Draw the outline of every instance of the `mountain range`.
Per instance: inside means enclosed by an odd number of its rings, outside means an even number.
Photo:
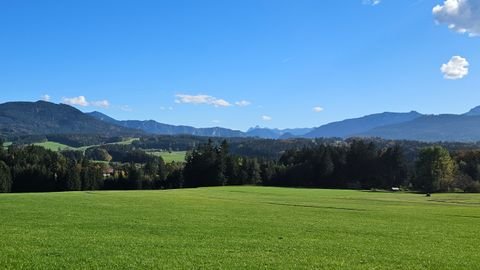
[[[304,135],[306,138],[327,137],[338,137],[345,138],[355,136],[359,136],[370,131],[371,130],[379,127],[386,126],[408,122],[416,119],[422,116],[420,113],[413,111],[408,113],[394,113],[388,112],[369,115],[362,117],[353,119],[349,119],[337,122],[330,123],[319,127]]]
[[[254,137],[272,139],[335,137],[341,138],[358,137],[378,137],[388,139],[401,139],[425,141],[452,141],[465,142],[480,141],[480,106],[473,109],[466,113],[457,115],[453,114],[425,115],[414,111],[402,113],[385,112],[331,123],[315,128],[281,129],[273,129],[257,127],[252,128],[245,132],[220,127],[204,128],[198,128],[187,126],[163,124],[153,120],[142,121],[138,120],[131,120],[121,121],[99,112],[84,113],[76,108],[63,104],[58,104],[42,101],[36,102],[11,102],[0,104],[0,136],[9,137],[27,135],[58,134],[99,134],[113,136],[137,136],[149,134],[164,135],[181,135],[179,134],[213,137]]]
[[[144,132],[149,134],[164,135],[177,135],[184,134],[197,136],[220,137],[244,137],[245,135],[242,131],[234,130],[219,127],[207,128],[196,128],[189,126],[178,126],[160,123],[152,120],[141,121],[137,120],[130,120],[122,121],[114,119],[97,111],[86,114],[94,118],[105,122],[111,124],[122,127],[131,129],[140,130]]]
[[[29,135],[62,134],[102,134],[110,136],[119,136],[135,135],[141,133],[139,130],[125,128],[107,123],[96,119],[88,115],[73,107],[62,104],[57,104],[41,101],[36,102],[11,102],[0,104],[0,135],[7,137]]]

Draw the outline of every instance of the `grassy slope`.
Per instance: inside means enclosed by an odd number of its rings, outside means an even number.
[[[148,151],[148,153],[157,156],[161,156],[166,163],[175,162],[183,162],[185,161],[186,151],[179,151],[171,152],[152,151]]]
[[[34,145],[41,146],[47,149],[54,151],[71,150],[80,151],[84,151],[89,148],[94,147],[100,145],[93,145],[75,148],[67,145],[55,142],[49,141],[45,142],[39,143],[34,143]],[[127,145],[131,144],[134,141],[139,139],[137,138],[132,138],[124,141],[113,143],[109,143],[107,144],[112,144]]]
[[[71,147],[67,145],[55,142],[48,141],[46,142],[38,143],[34,143],[34,145],[39,146],[41,146],[45,148],[53,151],[72,150],[83,151],[78,148]]]
[[[99,145],[94,145],[81,147],[77,148],[73,147],[63,144],[55,142],[47,141],[48,142],[36,143],[33,145],[41,146],[47,149],[54,151],[71,150],[80,151],[84,151],[89,148],[97,146]],[[175,162],[185,162],[186,151],[171,152],[171,153],[167,152],[153,151],[149,151],[147,152],[153,155],[162,157],[166,163]],[[134,141],[139,139],[137,138],[133,138],[121,142],[113,143],[109,144],[114,144],[127,145],[132,143]]]
[[[413,194],[395,194],[332,190],[316,190],[246,187],[227,187],[184,190],[117,192],[88,192],[41,194],[0,194],[0,264],[1,268],[69,269],[98,268],[121,269],[173,268],[190,269],[383,269],[477,269],[480,264],[479,240],[480,195],[450,194],[435,195],[431,198]]]

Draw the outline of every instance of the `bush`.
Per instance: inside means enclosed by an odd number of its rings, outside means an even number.
[[[112,159],[112,157],[106,149],[100,148],[95,148],[90,148],[85,151],[85,155],[88,159],[93,160],[110,162]]]
[[[476,181],[473,180],[469,175],[465,174],[461,174],[456,177],[455,182],[455,188],[457,188],[465,192],[472,193],[480,193],[480,182]]]

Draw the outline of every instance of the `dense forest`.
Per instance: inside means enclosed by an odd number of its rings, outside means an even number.
[[[109,144],[90,148],[85,151],[68,151],[56,152],[32,145],[12,145],[7,148],[0,146],[0,192],[34,192],[90,190],[164,189],[230,185],[260,185],[290,187],[340,188],[359,189],[381,189],[390,190],[395,187],[407,190],[427,192],[480,192],[480,150],[466,150],[454,145],[450,145],[450,151],[441,146],[427,145],[402,142],[368,140],[328,141],[299,144],[294,140],[290,142],[291,147],[284,151],[275,159],[273,155],[238,154],[238,142],[207,140],[194,147],[187,155],[185,162],[174,162],[166,164],[161,157],[150,155],[137,147],[145,141],[132,145]],[[232,145],[237,147],[236,151],[231,151]],[[248,140],[241,143],[252,142]]]

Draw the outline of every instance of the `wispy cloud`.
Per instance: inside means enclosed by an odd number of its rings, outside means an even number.
[[[375,6],[381,3],[381,0],[364,0],[361,2],[365,5],[368,5]]]
[[[51,96],[47,94],[43,95],[42,94],[41,98],[43,101],[47,101],[47,102],[51,100]]]
[[[181,94],[177,94],[176,96],[175,103],[182,104],[200,104],[211,105],[215,107],[228,107],[232,106],[232,104],[226,100],[207,95],[193,95]]]
[[[97,107],[106,108],[110,107],[110,102],[107,100],[102,100],[98,101],[94,101],[90,102],[90,105],[93,106]]]
[[[173,111],[173,107],[170,106],[170,107],[161,106],[160,109],[160,110],[164,111],[169,110],[169,111]]]
[[[469,62],[464,58],[460,56],[453,56],[448,63],[442,65],[441,67],[441,71],[444,75],[445,80],[446,79],[453,80],[461,79],[469,74]]]
[[[235,102],[235,105],[242,107],[245,107],[251,105],[251,102],[244,100],[239,101]]]
[[[62,99],[64,103],[68,105],[79,106],[85,107],[89,105],[89,103],[85,97],[86,96],[77,96],[79,97],[75,97],[67,98],[65,97]]]
[[[271,121],[272,119],[272,117],[267,115],[264,115],[261,117],[263,121]]]
[[[104,100],[94,101],[89,102],[85,96],[79,96],[77,97],[70,97],[72,98],[65,97],[62,99],[63,103],[64,103],[68,105],[85,107],[90,106],[105,108],[106,108],[110,107],[110,103],[108,100]]]
[[[324,111],[324,108],[320,107],[321,106],[317,106],[312,109],[313,111],[318,113]]]
[[[121,107],[120,105],[120,110],[127,112],[131,112],[134,110],[128,105],[122,105]]]

